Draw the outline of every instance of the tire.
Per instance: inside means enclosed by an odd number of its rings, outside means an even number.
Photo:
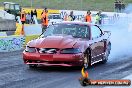
[[[102,63],[105,64],[108,60],[108,58],[110,53],[111,47],[111,45],[110,42],[107,46],[106,51],[104,55]]]
[[[37,68],[38,65],[34,64],[35,65],[30,64],[29,67],[30,68]]]
[[[91,66],[91,62],[90,59],[91,58],[90,55],[90,50],[87,50],[84,54],[84,68],[86,69]]]

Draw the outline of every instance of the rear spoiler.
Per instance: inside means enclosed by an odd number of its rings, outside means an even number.
[[[106,32],[110,37],[111,33],[110,31],[103,31],[105,35]]]

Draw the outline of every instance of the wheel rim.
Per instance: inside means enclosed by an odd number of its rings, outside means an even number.
[[[105,53],[104,59],[107,60],[108,60],[108,57],[110,53],[110,45],[108,45]]]
[[[86,54],[84,54],[84,67],[87,68],[88,68],[88,63],[89,63],[88,59],[88,55]]]

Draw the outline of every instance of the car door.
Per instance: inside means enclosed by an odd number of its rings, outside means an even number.
[[[102,59],[104,52],[104,43],[105,43],[102,37],[103,37],[103,33],[102,32],[99,28],[98,26],[91,26],[91,37],[92,43],[90,47],[92,49],[91,52],[92,56],[91,54],[92,58],[92,61],[91,59],[92,63],[96,62],[100,60],[102,60]]]

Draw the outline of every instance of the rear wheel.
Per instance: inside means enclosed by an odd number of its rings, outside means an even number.
[[[110,53],[111,48],[111,44],[109,43],[107,46],[106,51],[104,55],[102,63],[104,64],[108,61],[108,57]]]
[[[84,54],[84,68],[89,68],[87,67],[91,66],[90,55],[90,51],[88,49]]]

